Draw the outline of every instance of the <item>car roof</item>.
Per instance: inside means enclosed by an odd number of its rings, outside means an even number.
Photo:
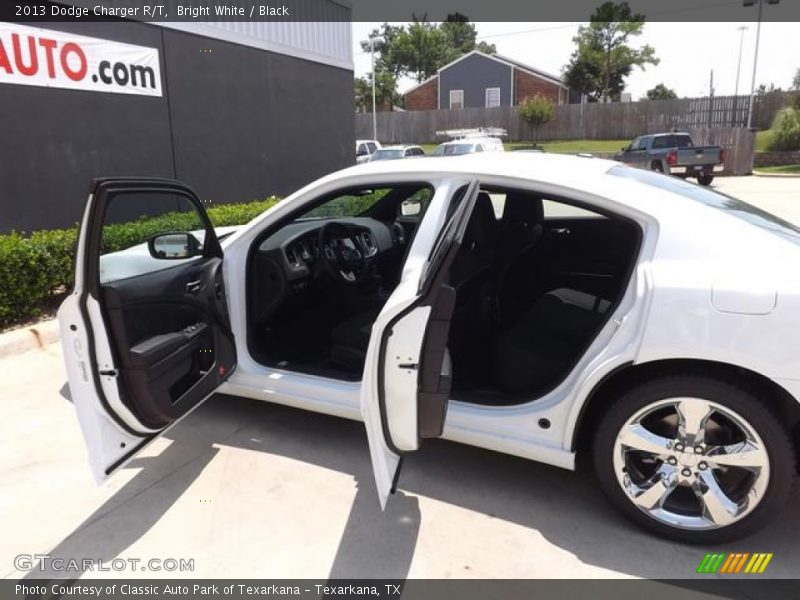
[[[416,148],[420,146],[414,145],[410,145],[399,144],[401,145],[384,146],[380,149],[383,150],[403,150],[411,148]]]

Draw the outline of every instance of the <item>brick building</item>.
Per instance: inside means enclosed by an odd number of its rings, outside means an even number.
[[[475,50],[444,66],[433,76],[407,91],[404,96],[406,110],[452,109],[470,107],[514,106],[537,93],[549,98],[556,104],[569,103],[569,88],[557,77],[497,54],[489,55]]]

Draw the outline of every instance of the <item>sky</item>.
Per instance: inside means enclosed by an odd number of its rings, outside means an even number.
[[[734,94],[741,33],[736,28],[745,26],[739,82],[739,94],[750,93],[757,23],[684,23],[652,22],[645,24],[643,34],[633,41],[634,46],[649,44],[654,47],[661,64],[647,66],[646,70],[635,69],[626,82],[626,89],[635,101],[658,83],[663,83],[685,97],[708,96],[710,77],[713,68],[715,95]],[[493,23],[477,22],[475,26],[480,40],[495,44],[498,53],[556,75],[560,74],[574,48],[572,40],[580,24],[535,22]],[[800,23],[764,22],[761,27],[756,85],[774,83],[776,87],[789,88],[795,73],[800,66]],[[359,44],[379,23],[354,22],[353,28],[354,75],[362,76],[370,72],[370,55],[362,51]],[[401,92],[416,83],[409,80],[401,80],[398,85]]]

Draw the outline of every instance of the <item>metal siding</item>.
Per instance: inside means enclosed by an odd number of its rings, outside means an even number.
[[[439,76],[439,89],[440,107],[449,109],[449,94],[450,90],[464,89],[464,107],[485,107],[485,89],[492,87],[500,88],[500,102],[501,106],[511,105],[511,88],[512,68],[508,65],[503,64],[479,54],[474,54],[440,71]]]
[[[155,22],[151,24],[270,51],[312,61],[353,70],[352,52],[351,9],[333,0],[294,0],[293,6],[304,5],[300,8],[304,14],[314,15],[319,21],[293,21],[287,20],[265,21],[213,21]],[[102,4],[107,7],[119,7],[130,6],[130,0],[108,0]],[[226,4],[245,8],[248,15],[251,4],[249,0],[228,0]],[[74,0],[68,4],[92,8],[97,4],[96,0]],[[182,4],[179,0],[165,0],[166,11],[177,14],[176,6]]]

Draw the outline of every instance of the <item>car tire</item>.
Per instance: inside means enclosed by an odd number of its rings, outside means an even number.
[[[659,173],[663,173],[664,169],[662,163],[659,161],[653,161],[651,164],[651,170]]]
[[[709,186],[712,182],[714,178],[714,176],[710,174],[702,174],[697,176],[698,183],[702,186]]]
[[[628,389],[610,407],[599,425],[593,444],[594,467],[601,486],[613,505],[634,522],[657,535],[685,543],[713,545],[741,538],[760,528],[777,515],[788,499],[796,472],[795,449],[787,430],[771,409],[752,392],[732,384],[700,376],[671,376],[649,381]],[[657,425],[663,427],[674,426],[677,438],[689,440],[688,435],[680,438],[680,423],[690,423],[692,413],[697,414],[710,407],[709,415],[698,430],[703,429],[707,454],[692,456],[694,441],[689,451],[676,452],[677,444],[669,451],[675,454],[662,461],[649,453],[635,448],[639,441],[631,428],[647,426],[648,432]],[[753,448],[760,448],[759,454],[746,454],[749,462],[757,455],[766,467],[721,466],[715,462],[701,471],[703,460],[714,461],[713,454],[721,448],[733,448],[719,440],[727,436],[727,441],[738,439],[737,434],[758,442],[745,441]],[[752,480],[751,490],[744,486],[727,488],[728,483],[741,477],[745,482]],[[745,507],[734,520],[728,521],[731,515],[736,515],[740,504]],[[727,454],[716,454],[716,460],[725,462]],[[663,430],[657,440],[670,439]],[[741,434],[731,433],[741,425]],[[661,493],[675,484],[674,491]],[[678,408],[685,405],[684,418]],[[686,466],[693,460],[699,460],[694,466]],[[659,465],[650,478],[648,472]],[[755,505],[751,505],[750,498],[757,498]],[[733,503],[719,502],[720,497]],[[628,441],[637,442],[630,447]]]

